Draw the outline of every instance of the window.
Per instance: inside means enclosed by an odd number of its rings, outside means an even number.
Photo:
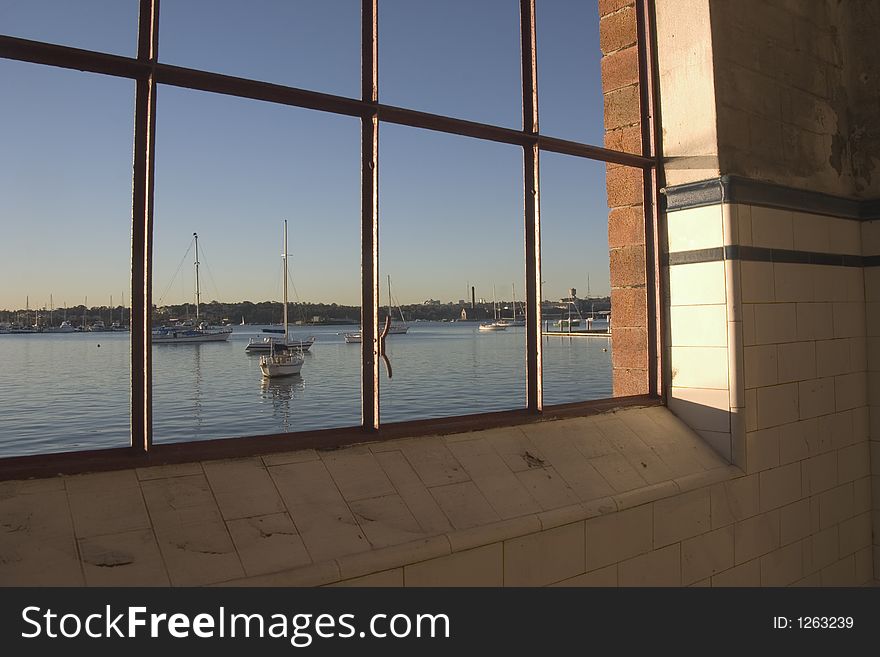
[[[139,455],[153,450],[171,459],[303,446],[332,446],[399,434],[518,421],[554,412],[584,412],[600,396],[656,395],[659,357],[655,241],[656,149],[649,41],[652,7],[647,0],[601,3],[598,17],[581,5],[532,0],[450,4],[361,0],[358,67],[357,2],[343,2],[338,16],[318,2],[302,2],[295,12],[280,3],[238,4],[163,2],[160,21],[157,0],[140,0],[137,23],[113,2],[99,7],[89,23],[122,25],[110,43],[39,21],[37,10],[18,6],[8,35],[0,35],[2,64],[77,69],[115,82],[135,82],[132,208],[130,290],[131,347],[129,384],[132,451]],[[358,348],[337,336],[337,365],[327,370],[331,388],[346,400],[344,413],[321,425],[288,420],[296,385],[276,393],[288,422],[220,427],[204,433],[190,424],[165,434],[154,427],[169,408],[158,403],[189,388],[218,382],[183,378],[168,387],[196,352],[182,352],[160,361],[153,333],[158,323],[190,310],[189,279],[165,289],[170,273],[197,261],[193,253],[176,263],[190,240],[192,217],[210,212],[225,245],[204,239],[199,259],[209,254],[214,282],[235,290],[251,273],[263,286],[271,268],[258,258],[279,264],[281,216],[290,205],[301,213],[332,211],[314,219],[318,245],[296,244],[286,258],[300,290],[333,302],[329,313],[352,322]],[[432,376],[432,364],[417,367],[418,346],[381,335],[387,312],[422,302],[426,318],[434,304],[455,306],[456,318],[488,323],[480,310],[523,322],[500,369],[508,368],[500,402],[465,404],[439,410],[420,407],[419,379]],[[589,347],[606,380],[570,394],[580,379],[557,376],[566,368],[581,368],[584,355],[549,351],[546,333],[573,332],[572,310],[591,329],[610,304],[612,332],[603,350]],[[454,237],[479,221],[494,234],[481,236],[491,274],[474,250],[459,264]],[[219,286],[206,290],[214,322],[232,327],[240,319]],[[98,93],[83,90],[95,119],[104,111]],[[426,289],[444,263],[448,270],[441,293]],[[477,400],[484,391],[476,376],[465,391]],[[581,223],[580,203],[592,208],[587,232]],[[539,130],[539,104],[548,106],[547,124]],[[199,445],[177,441],[236,437]],[[115,178],[104,181],[117,195],[123,186]],[[583,59],[581,41],[593,43],[593,53]],[[476,372],[493,365],[475,356]],[[309,287],[317,280],[327,281],[330,291]],[[127,30],[134,44],[117,43]],[[5,167],[17,166],[7,148]],[[538,64],[548,83],[540,88]],[[601,234],[608,211],[607,241]]]

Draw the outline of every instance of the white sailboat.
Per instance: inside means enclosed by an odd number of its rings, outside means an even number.
[[[194,263],[196,278],[196,323],[188,320],[182,321],[170,326],[165,326],[154,329],[151,333],[151,344],[175,344],[212,342],[227,341],[232,332],[232,327],[210,327],[207,322],[199,322],[200,308],[200,290],[199,271],[198,238],[197,233],[193,233],[195,244],[195,256]]]
[[[512,285],[513,300],[512,305],[512,318],[506,318],[502,317],[494,323],[509,327],[525,327],[525,320],[524,316],[518,316],[517,313],[516,297],[515,292],[515,286]]]
[[[478,328],[478,330],[483,332],[494,331],[499,331],[506,330],[506,325],[500,322],[498,317],[497,302],[495,287],[493,284],[493,321],[481,323]]]
[[[397,305],[398,313],[400,313],[401,323],[397,324],[392,321],[387,334],[406,334],[409,328],[404,316],[401,308]],[[342,334],[346,343],[361,343],[362,339],[362,331],[348,332]],[[392,307],[392,299],[390,275],[387,277],[388,283],[388,303],[387,312],[389,317],[393,316]]]
[[[282,256],[283,260],[283,313],[284,335],[283,341],[271,342],[268,355],[261,355],[259,364],[263,377],[275,377],[295,375],[299,374],[304,362],[304,357],[301,350],[289,346],[290,339],[288,321],[288,299],[287,274],[288,264],[287,241],[287,221],[284,220],[284,251]]]

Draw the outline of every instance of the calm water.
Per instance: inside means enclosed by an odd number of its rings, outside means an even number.
[[[261,378],[257,356],[244,352],[249,338],[261,334],[257,326],[235,326],[228,343],[154,345],[153,421],[155,442],[175,442],[358,425],[360,421],[360,345],[345,343],[341,334],[352,326],[295,327],[294,336],[317,335],[300,376],[269,380]],[[0,456],[129,445],[129,334],[123,333],[0,335]],[[380,394],[382,420],[386,422],[521,408],[525,403],[525,329],[521,327],[481,334],[474,323],[415,322],[406,335],[389,336],[387,343],[394,377],[387,379],[383,365]],[[551,404],[611,397],[611,339],[544,337],[544,375],[545,403]]]

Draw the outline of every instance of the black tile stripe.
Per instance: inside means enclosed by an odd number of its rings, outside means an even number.
[[[867,256],[800,251],[749,246],[731,245],[730,246],[683,251],[664,254],[664,265],[668,266],[732,260],[766,262],[854,267],[865,267],[880,266],[880,256]]]
[[[663,188],[666,212],[724,203],[738,203],[783,209],[861,221],[880,220],[880,199],[858,200],[783,186],[729,175],[708,180]]]

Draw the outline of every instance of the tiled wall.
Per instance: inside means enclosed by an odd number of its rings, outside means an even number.
[[[873,268],[778,261],[803,260],[806,253],[862,256],[862,232],[876,229],[854,220],[743,204],[717,204],[668,213],[670,321],[668,339],[672,383],[669,407],[757,482],[754,525],[766,524],[763,546],[789,550],[778,558],[798,560],[802,576],[821,584],[823,569],[834,568],[860,582],[871,578],[871,481],[869,436],[867,335],[880,335],[880,322],[866,316],[866,296],[880,300],[880,287],[874,287]],[[728,259],[699,262],[686,261],[714,258],[725,245]],[[787,252],[768,261],[769,248]],[[831,260],[817,255],[811,262]],[[800,553],[791,545],[800,542]]]
[[[874,537],[873,541],[874,571],[876,578],[880,572],[880,266],[865,266],[864,271],[864,287],[866,303],[867,362],[870,450],[872,501]],[[863,222],[861,226],[862,252],[867,259],[880,255],[880,220]]]
[[[686,262],[669,266],[667,346],[668,376],[670,384],[669,408],[681,417],[722,455],[739,465],[741,460],[733,457],[733,424],[740,416],[743,405],[741,384],[736,377],[740,369],[731,359],[736,359],[738,352],[736,346],[741,330],[735,294],[728,287],[728,277],[736,278],[738,262],[718,259],[707,262]],[[731,240],[724,235],[731,233],[729,207],[718,204],[667,213],[668,252],[679,253],[718,249]]]
[[[669,242],[667,352],[671,380],[669,408],[744,472],[744,476],[688,490],[684,485],[676,495],[611,513],[373,575],[351,584],[415,585],[465,582],[489,585],[628,586],[849,586],[869,583],[880,570],[880,547],[872,545],[872,526],[880,526],[880,439],[880,409],[869,415],[880,402],[880,267],[839,266],[759,260],[773,249],[804,254],[880,255],[880,222],[860,223],[850,219],[726,202],[667,213]]]

